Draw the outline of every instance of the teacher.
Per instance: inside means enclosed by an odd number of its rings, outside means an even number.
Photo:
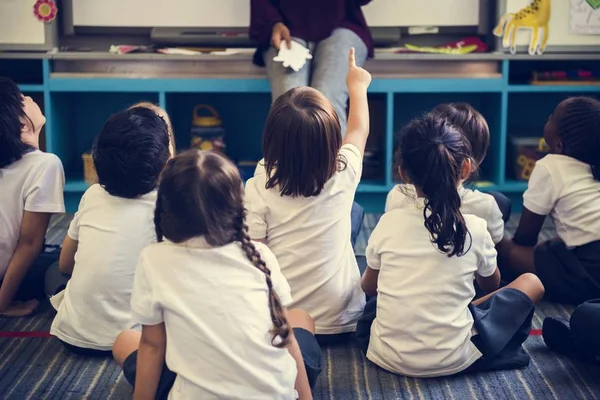
[[[362,65],[368,57],[373,57],[373,41],[361,8],[372,0],[251,0],[250,38],[259,43],[253,61],[260,66],[266,65],[273,101],[290,89],[299,86],[310,86],[320,91],[332,102],[340,120],[342,135],[346,132],[348,92],[346,84],[349,50],[354,46],[357,65]],[[309,48],[313,57],[302,69],[296,72],[273,60],[281,46],[290,45],[292,39]]]

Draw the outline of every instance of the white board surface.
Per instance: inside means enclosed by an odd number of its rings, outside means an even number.
[[[570,33],[570,0],[552,0],[551,16],[549,26],[549,37],[548,46],[599,46],[600,53],[600,35],[581,35]],[[506,0],[508,12],[515,12],[531,3],[531,0]],[[530,30],[518,30],[516,45],[528,45],[529,43],[531,32]]]
[[[45,43],[45,24],[37,19],[33,13],[33,6],[36,0],[0,0],[0,44],[21,45],[40,45]]]
[[[134,27],[200,27],[204,28],[249,27],[249,10],[250,0],[107,0],[73,0],[73,21],[75,26]],[[374,0],[363,9],[370,27],[419,26],[478,26],[479,10],[479,0]]]

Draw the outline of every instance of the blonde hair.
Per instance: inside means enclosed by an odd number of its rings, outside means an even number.
[[[135,107],[141,107],[149,109],[153,111],[164,120],[167,125],[169,133],[171,145],[175,156],[176,151],[176,147],[172,124],[169,116],[167,112],[161,107],[153,103],[144,101],[134,104],[127,109],[137,108]]]

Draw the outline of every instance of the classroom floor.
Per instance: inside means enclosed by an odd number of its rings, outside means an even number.
[[[573,307],[543,302],[536,310],[533,333],[523,346],[533,359],[530,366],[524,370],[483,373],[469,376],[435,379],[415,379],[397,376],[386,372],[367,362],[358,348],[351,344],[323,349],[325,366],[314,393],[314,399],[371,400],[412,399],[600,399],[600,367],[586,365],[549,352],[539,334],[543,318],[548,315],[568,317]],[[91,359],[68,354],[56,340],[48,335],[54,312],[47,302],[36,316],[19,319],[0,319],[0,399],[86,399],[103,400],[132,399],[132,390],[122,376],[120,368],[110,359]],[[66,233],[70,216],[63,216],[52,220],[48,238],[48,243],[60,243]],[[367,238],[377,222],[379,215],[372,214],[366,216],[357,247],[357,254],[364,254]],[[553,227],[548,223],[542,235],[543,240],[553,236]],[[507,232],[512,233],[516,227],[517,217],[507,223]]]

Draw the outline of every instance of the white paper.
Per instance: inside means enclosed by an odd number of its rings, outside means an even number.
[[[589,35],[600,35],[600,8],[594,10],[590,4],[585,0],[570,0],[570,33],[574,34]]]
[[[282,42],[277,56],[272,59],[277,62],[282,62],[283,66],[291,68],[297,72],[306,64],[306,61],[312,59],[312,55],[310,54],[310,50],[298,42],[291,40],[291,49],[289,49],[286,43]]]

